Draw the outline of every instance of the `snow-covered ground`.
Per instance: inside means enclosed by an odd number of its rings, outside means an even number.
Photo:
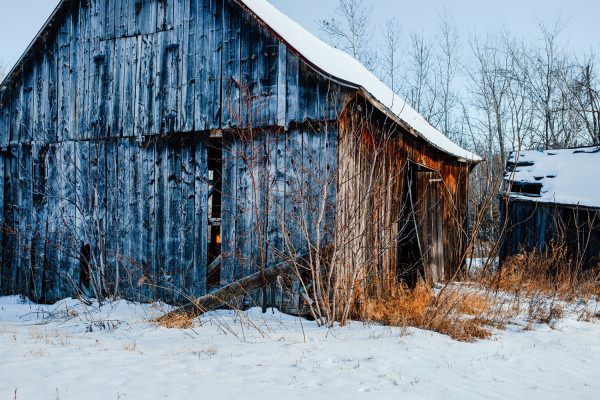
[[[472,343],[460,343],[439,334],[413,329],[407,331],[371,324],[355,323],[329,330],[318,327],[312,322],[273,312],[263,315],[255,308],[244,313],[224,311],[205,316],[191,329],[181,330],[158,327],[147,321],[163,312],[157,306],[133,304],[123,301],[105,306],[100,310],[83,307],[78,301],[66,300],[51,306],[39,306],[15,297],[0,298],[0,399],[249,399],[312,399],[391,398],[454,399],[600,399],[600,323],[563,319],[553,325],[536,325],[532,331],[523,329],[526,324],[508,324],[506,330],[496,331],[493,338]]]

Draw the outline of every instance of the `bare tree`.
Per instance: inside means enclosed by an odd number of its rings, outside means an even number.
[[[447,136],[451,135],[451,115],[455,100],[452,85],[458,69],[457,58],[458,36],[455,24],[447,10],[445,9],[440,18],[440,31],[439,46],[441,50],[440,67],[439,65],[441,79],[442,103],[442,126],[443,131]]]
[[[395,93],[399,93],[401,81],[400,77],[402,56],[401,52],[402,36],[402,29],[399,20],[392,18],[386,20],[385,27],[383,32],[384,40],[380,50],[381,54],[381,63],[382,77],[383,79]]]
[[[373,69],[376,64],[377,56],[376,52],[372,49],[371,42],[373,35],[371,16],[372,16],[372,6],[365,5],[363,0],[340,0],[335,11],[337,18],[326,19],[320,20],[320,29],[328,38],[332,44],[350,54],[369,69]]]

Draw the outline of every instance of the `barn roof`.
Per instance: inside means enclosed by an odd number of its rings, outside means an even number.
[[[558,150],[512,152],[509,157],[504,178],[507,183],[508,193],[512,199],[566,205],[572,205],[596,208],[600,207],[600,146]]]
[[[429,123],[421,115],[398,96],[357,60],[344,52],[327,44],[309,32],[277,9],[266,0],[234,0],[254,15],[304,60],[316,70],[330,78],[360,89],[370,101],[381,108],[398,122],[424,139],[433,146],[464,161],[475,162],[481,161],[480,157],[454,143]],[[48,28],[53,25],[53,21],[69,0],[61,0],[59,4],[48,20],[0,86],[4,86],[16,72],[27,55]]]

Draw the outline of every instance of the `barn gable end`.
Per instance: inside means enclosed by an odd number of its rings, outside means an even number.
[[[226,128],[238,124],[246,98],[253,98],[254,106],[264,111],[253,119],[255,124],[288,126],[292,123],[335,119],[345,104],[342,88],[314,71],[260,22],[233,0],[96,1],[90,2],[72,0],[62,2],[51,22],[33,44],[18,66],[3,83],[0,107],[0,144],[36,142],[48,143],[106,137],[135,137],[176,132],[193,132]]]

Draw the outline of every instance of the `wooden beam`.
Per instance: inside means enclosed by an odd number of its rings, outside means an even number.
[[[152,321],[154,322],[163,323],[172,319],[182,317],[192,319],[212,310],[231,305],[236,298],[252,291],[259,289],[262,285],[261,273],[259,271],[240,280],[230,284],[210,294],[205,295],[188,303],[185,305],[167,314]],[[299,261],[304,258],[298,255],[296,262],[284,262],[264,270],[265,281],[269,284],[275,282],[280,275],[288,275],[295,272]]]

